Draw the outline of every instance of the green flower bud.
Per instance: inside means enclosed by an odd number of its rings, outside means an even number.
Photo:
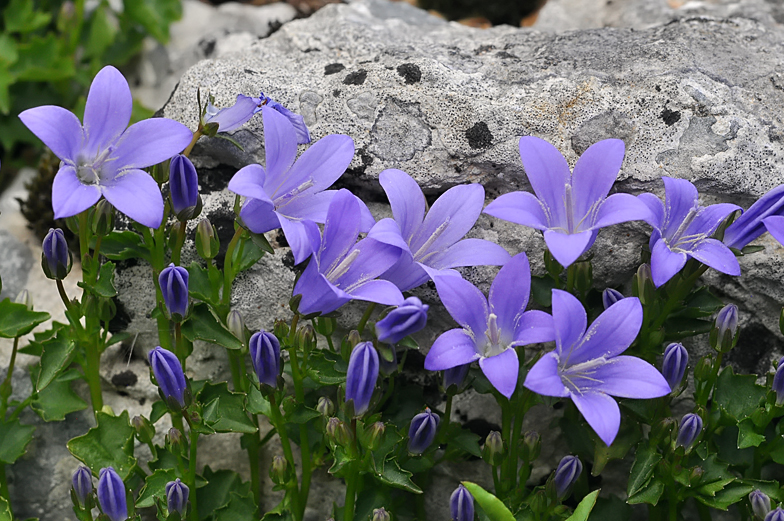
[[[386,427],[384,423],[379,421],[374,423],[370,428],[370,431],[368,436],[367,447],[369,450],[374,451],[378,449],[382,442],[385,434]]]
[[[288,464],[284,457],[280,455],[275,455],[273,459],[269,474],[271,480],[277,485],[282,485],[288,482],[289,480]]]
[[[709,356],[705,356],[698,361],[694,369],[694,378],[699,381],[706,381],[712,376],[713,372],[713,359]]]
[[[652,279],[651,269],[649,264],[642,264],[633,278],[632,287],[633,296],[638,297],[643,305],[649,305],[653,303],[656,289]]]
[[[391,517],[389,513],[383,507],[378,509],[374,509],[373,512],[372,521],[391,521]]]
[[[147,444],[151,442],[155,434],[155,430],[152,424],[145,418],[137,415],[132,418],[131,423],[135,430],[137,439],[141,442]]]
[[[523,458],[530,463],[536,460],[539,456],[541,452],[541,437],[536,431],[530,431],[525,434],[523,440]]]
[[[482,457],[489,465],[499,465],[504,455],[504,444],[501,435],[498,431],[491,431],[487,437],[483,448]]]
[[[232,334],[244,344],[246,343],[246,327],[242,316],[238,310],[232,310],[228,313],[226,321],[228,329],[232,332]]]
[[[333,415],[335,411],[335,407],[333,402],[327,397],[323,396],[319,398],[316,409],[321,415],[325,417],[329,417]]]
[[[295,339],[296,344],[298,348],[307,354],[315,345],[315,331],[311,324],[306,324],[298,329]]]
[[[216,228],[212,225],[208,219],[205,218],[200,220],[197,226],[195,243],[198,255],[206,260],[211,260],[217,256],[220,248],[220,244]]]
[[[182,433],[179,429],[172,427],[167,433],[165,441],[168,448],[174,453],[178,453],[182,451],[184,447],[184,437]]]
[[[582,293],[587,293],[592,287],[592,263],[588,261],[575,263],[575,288]]]
[[[31,296],[27,289],[23,289],[16,297],[14,302],[18,304],[24,304],[31,312],[33,309],[33,301]]]
[[[113,231],[115,219],[114,216],[114,207],[105,199],[101,199],[96,206],[92,221],[92,230],[95,235],[102,236],[107,235]]]
[[[360,333],[357,330],[353,330],[349,332],[348,337],[348,341],[352,349],[358,344],[362,341]]]
[[[652,427],[649,437],[650,442],[652,446],[669,446],[675,438],[675,434],[677,433],[677,423],[674,418],[668,417],[663,419]]]
[[[316,320],[316,331],[320,334],[326,337],[330,336],[334,333],[336,326],[336,319],[332,317],[318,317]]]
[[[277,320],[274,325],[273,330],[273,334],[279,339],[284,339],[288,338],[289,332],[290,331],[289,326],[285,321],[281,320]]]

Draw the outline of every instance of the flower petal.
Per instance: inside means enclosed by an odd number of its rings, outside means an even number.
[[[605,139],[590,146],[576,162],[572,176],[572,195],[575,223],[587,215],[595,205],[605,199],[616,180],[625,156],[625,143],[619,139]]]
[[[354,144],[352,139],[346,135],[335,134],[324,137],[309,147],[290,168],[283,178],[276,178],[269,181],[268,193],[275,193],[274,199],[305,185],[310,185],[301,193],[308,194],[322,191],[329,187],[344,173],[354,156]]]
[[[542,311],[536,310],[532,310],[524,313],[518,322],[514,331],[514,335],[512,345],[517,346],[539,343],[548,342],[555,340],[555,328],[552,316]]]
[[[333,283],[348,293],[352,293],[357,286],[377,277],[382,274],[395,264],[401,253],[399,248],[369,238],[365,238],[356,243],[351,249],[350,255],[356,256],[344,274],[338,277]]]
[[[401,292],[395,285],[388,281],[382,280],[370,280],[352,289],[349,293],[353,299],[379,303],[384,305],[397,306],[403,304],[404,298]]]
[[[466,266],[503,265],[512,258],[502,246],[487,240],[470,238],[461,240],[425,260],[424,263],[436,269],[443,269]]]
[[[308,258],[313,252],[318,250],[320,243],[320,232],[317,224],[309,220],[303,220],[299,221],[288,219],[280,214],[276,213],[281,227],[294,257],[295,264],[299,264]]]
[[[510,399],[516,388],[519,371],[519,361],[515,348],[510,348],[497,355],[490,357],[483,357],[479,359],[479,364],[483,372],[493,386],[505,397]]]
[[[325,223],[329,206],[337,190],[330,190],[298,197],[293,197],[281,205],[276,208],[277,212],[291,219],[307,219],[319,223]]]
[[[544,237],[547,246],[553,256],[562,266],[567,267],[577,260],[593,243],[596,235],[593,231],[586,231],[578,233],[569,234],[553,230],[545,230]]]
[[[427,214],[421,226],[416,232],[409,242],[412,253],[417,261],[427,262],[427,254],[438,252],[450,246],[462,238],[473,226],[481,213],[484,202],[484,190],[482,186],[477,184],[453,186],[437,199]]]
[[[158,185],[150,175],[142,170],[133,169],[124,172],[116,177],[110,184],[102,187],[104,197],[118,210],[138,223],[151,228],[157,228],[161,225],[164,209],[163,199]]]
[[[428,281],[430,277],[426,270],[418,263],[414,262],[412,255],[406,250],[402,250],[401,255],[396,263],[384,273],[379,278],[393,282],[401,291],[407,291]]]
[[[668,232],[674,232],[677,227],[682,223],[689,212],[698,208],[698,194],[697,190],[692,183],[684,179],[676,179],[664,176],[662,177],[665,187],[665,222],[663,223],[662,230],[663,235],[668,236]]]
[[[84,115],[84,132],[86,139],[82,152],[88,157],[95,157],[99,153],[115,142],[126,129],[130,121],[133,103],[131,92],[127,80],[117,69],[111,66],[106,66],[97,73],[90,87],[86,101]],[[171,157],[182,150],[187,144],[181,148],[163,159]],[[138,168],[142,165],[133,165]]]
[[[553,145],[542,139],[530,136],[520,138],[519,145],[519,150],[526,174],[533,189],[541,203],[546,207],[551,218],[548,224],[552,227],[566,227],[565,192],[566,185],[571,182],[571,173],[564,157]]]
[[[320,272],[326,273],[338,265],[341,260],[345,257],[356,242],[359,234],[359,204],[357,198],[346,189],[341,189],[334,196],[329,206],[319,253]]]
[[[266,177],[266,173],[263,167],[257,164],[252,164],[244,167],[237,171],[228,183],[228,189],[237,194],[273,204],[270,198],[263,188]]]
[[[582,305],[577,298],[567,292],[560,290],[552,290],[552,313],[555,330],[556,350],[559,356],[563,358],[568,354],[586,331],[587,323],[587,315]]]
[[[444,276],[434,278],[437,291],[442,302],[452,317],[475,338],[481,338],[487,329],[487,322],[489,313],[486,299],[480,291],[472,284],[461,277]]]
[[[452,329],[440,335],[435,341],[431,347],[426,357],[424,364],[425,369],[432,371],[444,370],[470,363],[480,358],[473,340],[469,334],[463,329]]]
[[[530,227],[539,230],[546,230],[550,225],[542,203],[536,196],[528,192],[511,192],[500,196],[489,204],[482,212],[500,219]]]
[[[265,233],[280,227],[280,221],[277,214],[275,213],[271,202],[267,202],[257,199],[249,199],[242,207],[240,213],[240,217],[249,230],[255,233]]]
[[[667,282],[682,269],[689,257],[684,253],[677,253],[670,250],[664,239],[659,239],[654,245],[651,252],[651,268],[652,276],[655,286],[659,287]]]
[[[582,394],[571,393],[571,398],[582,415],[604,443],[609,446],[614,440],[617,435],[620,425],[620,411],[618,405],[613,398],[606,394],[594,392],[589,392]]]
[[[230,107],[224,108],[218,111],[213,116],[205,118],[206,123],[216,123],[219,125],[218,132],[229,132],[237,129],[251,119],[255,112],[260,99],[246,96],[242,94],[238,94],[235,103]]]
[[[645,193],[637,196],[638,200],[642,201],[648,208],[650,212],[649,216],[643,219],[655,229],[661,231],[664,225],[665,215],[665,209],[664,204],[661,199],[650,193]]]
[[[318,271],[318,265],[313,257],[298,280],[293,291],[293,295],[302,295],[299,306],[298,311],[305,315],[317,312],[324,314],[334,311],[351,300],[351,296],[333,285]]]
[[[531,284],[531,275],[529,262],[525,253],[520,253],[507,262],[500,270],[492,283],[488,297],[490,312],[495,314],[497,318],[497,325],[501,331],[509,335],[517,330],[517,326],[522,317],[529,300]]]
[[[193,136],[192,132],[184,125],[176,121],[164,118],[152,118],[137,122],[129,127],[121,137],[110,157],[114,160],[111,167],[116,170],[134,168],[145,168],[164,161],[183,151],[189,144]]]
[[[591,375],[591,380],[585,388],[598,392],[603,392],[610,395],[625,398],[646,399],[664,396],[672,392],[666,380],[656,368],[647,362],[639,358],[631,356],[618,356],[610,359],[604,364],[597,368]]]
[[[543,396],[549,396],[564,397],[569,396],[569,392],[560,378],[558,366],[559,361],[558,356],[554,351],[546,354],[539,360],[534,365],[527,374],[524,383],[525,387]]]
[[[724,235],[724,243],[730,247],[741,249],[766,231],[766,227],[762,222],[768,217],[781,214],[784,207],[784,185],[779,185],[765,194],[727,228]]]
[[[297,151],[297,139],[296,132],[292,124],[284,115],[270,107],[264,105],[262,112],[264,130],[265,152],[265,164],[269,183],[277,185],[284,184],[288,176],[288,172],[295,160]],[[282,195],[289,190],[276,191],[277,195]]]
[[[71,166],[67,166],[63,165],[58,171],[54,179],[52,189],[52,203],[55,219],[69,217],[77,214],[87,209],[97,202],[101,196],[101,189],[96,185],[86,185],[81,183],[77,177],[75,168]]]
[[[40,106],[20,112],[19,119],[25,124],[30,131],[34,134],[62,160],[71,162],[75,164],[84,136],[81,124],[75,115],[62,107],[52,106]]]
[[[691,256],[702,263],[716,270],[729,275],[740,276],[741,272],[737,258],[729,248],[721,242],[715,239],[709,238],[699,243],[691,253]]]
[[[598,212],[595,223],[592,224],[592,228],[601,228],[624,222],[640,220],[648,222],[655,221],[655,217],[645,202],[630,194],[613,194],[607,198],[601,206]]]
[[[395,169],[386,169],[379,174],[379,181],[387,196],[393,213],[394,219],[399,225],[402,236],[406,239],[410,239],[418,227],[422,224],[426,209],[426,200],[418,184],[405,172]]]
[[[408,252],[409,250],[408,245],[402,236],[398,222],[390,218],[385,218],[375,224],[366,236],[383,243],[389,244],[397,247],[404,251]]]
[[[768,232],[780,243],[784,245],[784,216],[772,216],[764,219],[763,220],[764,225]]]
[[[735,211],[742,209],[738,206],[731,203],[720,203],[701,208],[696,216],[686,229],[683,236],[700,235],[711,235],[728,216]]]
[[[618,301],[599,315],[587,329],[580,342],[575,346],[571,352],[562,354],[562,359],[570,366],[598,358],[608,358],[616,356],[626,350],[635,339],[642,325],[643,313],[639,299],[630,297]]]

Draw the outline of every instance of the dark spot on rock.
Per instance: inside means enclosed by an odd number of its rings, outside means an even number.
[[[340,63],[333,63],[325,66],[324,75],[328,75],[335,74],[345,69],[344,65]]]
[[[236,172],[236,168],[223,164],[221,164],[214,168],[199,168],[199,177],[200,193],[204,195],[223,190]]]
[[[761,323],[751,322],[741,329],[738,341],[739,348],[731,350],[727,355],[727,362],[735,367],[737,374],[766,374],[770,369],[770,361],[772,353],[778,353],[782,352],[783,343]]]
[[[360,149],[358,152],[360,158],[364,166],[369,166],[373,164],[374,160],[373,156],[367,153],[364,149]]]
[[[332,94],[334,95],[332,96],[337,98],[341,93],[340,89],[334,89]]]
[[[475,50],[473,54],[478,55],[483,54],[495,49],[495,46],[491,44],[487,44],[489,45],[482,45]]]
[[[205,58],[211,56],[215,49],[216,43],[216,39],[205,39],[200,41],[198,45],[200,49],[204,55]]]
[[[121,300],[115,297],[113,300],[116,307],[116,312],[114,317],[109,322],[108,329],[110,333],[117,333],[126,330],[128,326],[131,322],[132,318],[127,311]],[[123,263],[125,268],[130,267],[127,263]]]
[[[667,126],[671,126],[677,122],[681,119],[681,114],[677,111],[673,111],[666,107],[661,113],[661,117],[664,122]]]
[[[398,74],[404,78],[406,84],[413,84],[419,82],[421,79],[421,71],[419,67],[415,64],[411,63],[405,63],[398,66],[396,70],[397,70]]]
[[[220,242],[220,247],[219,252],[215,259],[216,265],[219,269],[223,269],[224,260],[227,247],[233,237],[235,232],[234,227],[235,216],[233,210],[229,204],[225,204],[217,207],[206,216],[217,230],[217,234]]]
[[[302,52],[306,53],[315,52],[320,52],[321,50],[317,48],[309,47],[311,48],[307,48]]]
[[[658,84],[657,86],[656,84],[655,89],[657,92],[661,92],[662,89],[661,88]]]
[[[146,402],[146,398],[144,397],[143,397],[138,400],[139,405],[143,406]]]
[[[289,244],[282,229],[279,229],[275,237],[275,241],[282,247],[287,247],[290,245]]]
[[[504,59],[519,59],[518,57],[512,54],[505,51],[500,51],[495,55],[498,57]]]
[[[116,374],[112,376],[111,380],[112,384],[118,387],[127,387],[132,386],[136,384],[138,380],[137,376],[133,371],[127,370]]]
[[[268,37],[275,33],[282,27],[283,23],[278,20],[272,20],[268,22],[269,31],[268,33],[265,37],[261,37],[258,39],[263,39]]]
[[[343,83],[347,85],[362,85],[367,77],[367,70],[363,69],[360,69],[356,71],[349,74],[344,78]]]
[[[295,270],[295,262],[293,254],[290,250],[283,256],[282,263],[286,268],[287,268],[291,270]]]
[[[244,71],[245,73],[252,74],[259,74],[258,71],[255,71],[251,69],[245,68]]]
[[[493,137],[486,123],[484,122],[479,122],[467,130],[465,134],[470,147],[476,149],[489,147],[492,143]]]

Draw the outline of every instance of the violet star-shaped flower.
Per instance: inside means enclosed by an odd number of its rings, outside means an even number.
[[[779,185],[765,194],[729,226],[727,228],[724,234],[723,242],[726,246],[740,250],[767,231],[780,243],[784,244],[784,185]]]
[[[628,398],[647,399],[666,395],[671,392],[667,381],[651,364],[633,356],[620,356],[636,338],[642,324],[643,312],[639,299],[632,297],[623,299],[610,306],[587,328],[587,315],[579,301],[568,292],[553,289],[552,306],[556,348],[538,360],[526,376],[524,386],[540,395],[570,398],[592,428],[608,446],[613,442],[620,426],[620,410],[612,396]]]
[[[297,150],[297,138],[295,129],[287,118],[272,108],[264,106],[262,110],[266,159],[266,168],[256,164],[249,165],[239,170],[229,182],[228,189],[247,198],[239,215],[247,227],[254,233],[262,233],[278,228],[282,228],[297,263],[304,261],[313,251],[318,242],[319,231],[316,223],[324,223],[329,205],[336,191],[326,189],[342,175],[352,160],[354,153],[353,139],[345,135],[328,135],[311,146],[295,161]],[[361,232],[367,232],[376,222],[365,205],[361,204]]]
[[[183,124],[164,118],[152,118],[138,122],[129,127],[133,101],[127,81],[117,69],[107,65],[93,79],[86,101],[83,126],[74,114],[59,106],[41,106],[23,111],[19,116],[23,123],[62,160],[53,183],[52,200],[55,218],[63,218],[75,215],[89,208],[103,196],[117,209],[132,219],[148,227],[157,228],[162,222],[164,205],[160,190],[153,178],[141,169],[165,161],[183,150],[191,142],[192,134]]]
[[[425,359],[425,368],[434,371],[447,369],[477,361],[491,384],[504,396],[511,397],[517,385],[519,366],[518,356],[515,347],[534,343],[551,341],[555,338],[552,317],[541,311],[525,311],[529,299],[531,278],[528,259],[524,253],[519,253],[503,266],[492,283],[488,299],[472,284],[457,276],[435,277],[435,283],[440,298],[450,314],[462,327],[445,332],[435,340]]]
[[[557,261],[567,268],[594,244],[598,229],[623,222],[644,219],[648,213],[635,197],[629,194],[615,194],[607,196],[616,179],[624,158],[625,148],[623,141],[614,139],[600,141],[589,147],[578,160],[572,174],[565,159],[553,145],[539,138],[529,136],[520,138],[519,151],[527,177],[536,195],[526,192],[512,192],[501,196],[487,206],[483,212],[495,217],[543,231],[547,247]]]
[[[324,314],[334,311],[352,299],[368,301],[388,305],[401,305],[404,301],[402,293],[391,281],[373,280],[395,263],[400,255],[400,249],[368,237],[358,242],[362,209],[360,201],[346,189],[340,189],[334,196],[327,212],[323,234],[320,244],[294,288],[293,295],[302,295],[298,310],[304,315],[318,312]]]
[[[218,109],[208,101],[204,116],[204,124],[213,123],[218,125],[218,131],[223,133],[232,131],[238,129],[247,122],[260,110],[259,106],[261,99],[247,96],[242,94],[238,94],[235,102],[232,106]]]
[[[699,205],[697,188],[687,180],[662,177],[665,187],[665,203],[651,193],[642,194],[637,197],[650,209],[649,216],[644,219],[655,229],[650,238],[651,260],[651,270],[654,283],[657,287],[663,285],[682,269],[689,258],[693,258],[704,264],[729,275],[740,275],[740,268],[736,257],[725,244],[711,237],[723,220],[732,212],[740,208],[736,205],[727,202],[704,207]]]
[[[454,186],[438,198],[426,215],[427,205],[424,195],[415,181],[402,170],[389,169],[380,173],[379,180],[389,199],[394,218],[380,220],[369,236],[383,242],[400,247],[404,251],[397,263],[381,277],[394,283],[403,291],[419,286],[428,280],[433,272],[461,266],[502,265],[512,258],[502,247],[489,241],[475,238],[461,239],[472,228],[480,214],[484,203],[484,188],[477,184]]]

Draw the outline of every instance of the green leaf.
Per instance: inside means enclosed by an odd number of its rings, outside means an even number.
[[[614,494],[607,498],[598,498],[596,504],[589,517],[589,521],[625,521],[633,519],[633,508],[624,501]]]
[[[338,354],[325,350],[313,350],[308,357],[308,366],[306,370],[308,376],[317,383],[323,385],[340,385],[346,381],[346,371],[347,367]],[[341,372],[340,368],[344,369]]]
[[[242,343],[223,325],[206,304],[197,304],[193,308],[187,321],[182,324],[182,334],[190,341],[202,340],[225,347],[229,349],[242,349]]]
[[[222,284],[222,280],[218,280],[213,283],[210,278],[210,274],[209,270],[201,267],[196,261],[186,268],[189,273],[189,293],[194,298],[205,302],[209,302],[213,304],[217,304],[219,300],[219,291]]]
[[[94,291],[101,297],[106,298],[112,298],[116,296],[117,292],[114,286],[115,267],[114,262],[108,261],[101,266],[98,280],[93,287]]]
[[[257,431],[255,424],[251,421],[246,412],[244,407],[245,395],[238,393],[234,393],[229,390],[226,382],[222,382],[216,385],[207,382],[198,396],[200,403],[207,404],[216,403],[217,413],[217,422],[211,425],[212,429],[218,432],[232,432],[247,433],[251,434]],[[205,411],[205,420],[208,414]]]
[[[13,521],[13,518],[9,503],[4,498],[0,498],[0,521]]]
[[[706,496],[714,496],[726,486],[737,479],[735,475],[730,472],[727,464],[718,460],[716,454],[711,454],[698,465],[703,469],[704,473],[698,484],[697,493]]]
[[[381,475],[377,477],[382,483],[417,494],[421,494],[422,490],[415,484],[411,480],[412,473],[406,470],[400,468],[400,467],[395,459],[385,461]]]
[[[714,400],[725,413],[737,421],[740,421],[752,415],[765,397],[767,389],[756,384],[757,375],[735,375],[731,366],[727,366],[722,371],[716,383],[714,394]]]
[[[5,32],[10,33],[26,33],[34,31],[47,25],[51,19],[51,14],[47,12],[35,9],[35,5],[33,0],[11,0],[4,12],[5,28]]]
[[[155,497],[162,498],[165,502],[165,486],[168,482],[173,481],[178,477],[182,477],[176,474],[175,469],[157,469],[150,475],[146,477],[144,486],[140,492],[135,504],[137,508],[143,508],[155,506]]]
[[[113,416],[103,412],[98,412],[96,416],[97,426],[92,428],[84,435],[70,440],[67,444],[68,448],[73,455],[87,466],[97,475],[101,468],[112,466],[123,480],[127,479],[137,459],[133,456],[134,437],[135,429],[129,424],[129,412],[125,410],[118,416]]]
[[[50,315],[45,312],[37,312],[29,310],[25,304],[12,303],[10,299],[4,299],[0,304],[0,337],[5,338],[13,338],[24,335],[28,333],[39,324],[49,319]]]
[[[80,374],[77,370],[73,369],[63,373],[58,376],[43,390],[38,392],[36,399],[32,402],[31,407],[43,420],[48,422],[64,420],[67,414],[86,409],[89,404],[71,389],[71,381],[82,378]]]
[[[663,457],[655,450],[651,448],[646,444],[642,444],[637,450],[627,486],[627,495],[631,497],[638,493],[646,487],[653,476],[656,466]]]
[[[69,364],[75,349],[75,343],[67,335],[62,334],[44,343],[40,363],[41,369],[34,386],[39,392],[46,388],[58,374],[64,370]]]
[[[236,273],[239,273],[252,267],[257,261],[263,257],[264,251],[256,243],[251,240],[242,240],[242,246],[241,257],[233,259],[233,265]],[[239,248],[234,251],[238,252]],[[235,258],[237,255],[235,252]]]
[[[729,506],[745,499],[754,488],[753,486],[739,483],[733,483],[712,495],[697,495],[696,498],[702,503],[710,507],[722,510],[727,510]]]
[[[748,418],[738,423],[739,429],[737,447],[740,449],[751,447],[757,447],[766,440],[765,435],[755,432],[755,426],[751,419]]]
[[[25,453],[25,449],[27,445],[32,439],[32,434],[36,427],[29,425],[22,425],[17,418],[8,422],[0,423],[0,462],[8,464],[12,464]]]
[[[515,521],[515,518],[502,501],[495,496],[478,485],[468,481],[463,481],[462,483],[472,495],[474,499],[491,520],[496,521]]]
[[[303,424],[311,420],[322,416],[317,411],[302,404],[297,404],[295,408],[291,411],[286,413],[285,417],[286,423]]]
[[[584,497],[577,506],[572,515],[568,517],[566,521],[587,521],[588,517],[596,503],[599,492],[599,490],[595,490]]]
[[[671,317],[664,323],[665,337],[666,340],[677,340],[694,336],[710,332],[713,325],[713,321],[701,320],[696,318],[682,317]]]
[[[532,297],[536,303],[543,307],[552,307],[552,290],[556,287],[555,282],[550,276],[531,276],[531,285]]]
[[[40,357],[43,353],[43,343],[44,343],[56,337],[61,329],[66,328],[66,330],[62,333],[67,335],[68,324],[53,322],[52,327],[44,331],[40,331],[33,333],[34,339],[28,343],[29,344],[18,350],[22,353]]]
[[[166,44],[169,39],[169,25],[174,21],[179,19],[182,15],[182,7],[179,0],[123,0],[124,12],[126,14],[137,23],[141,25],[147,32],[162,44]]]
[[[451,445],[453,445],[470,454],[477,457],[481,457],[481,452],[479,444],[481,438],[476,434],[455,424],[458,428],[454,433],[450,433],[446,440]]]
[[[627,498],[627,503],[632,505],[636,504],[647,503],[656,506],[663,493],[665,488],[663,483],[657,479],[650,481],[646,487],[640,490],[634,495]]]
[[[240,495],[234,492],[230,492],[228,504],[214,512],[213,521],[253,521],[256,519],[255,514],[256,507],[254,499],[249,495]]]
[[[204,477],[207,481],[206,485],[196,489],[199,519],[208,519],[215,511],[228,505],[231,500],[231,496],[232,492],[242,495],[246,495],[250,490],[250,483],[243,483],[239,475],[235,472],[228,470],[220,470],[213,472],[208,465],[204,470]]]
[[[164,401],[158,400],[152,404],[150,416],[150,421],[153,425],[168,412],[168,407]]]
[[[68,55],[64,41],[60,40],[53,34],[49,33],[45,37],[33,36],[26,42],[18,44],[18,59],[10,69],[11,73],[19,80],[26,81],[54,82],[60,80],[71,78],[76,74],[73,57]]]
[[[117,28],[114,21],[109,17],[110,7],[106,4],[102,3],[96,8],[91,17],[87,42],[84,49],[85,57],[100,57],[109,47],[113,42],[117,33]]]
[[[101,248],[100,253],[109,259],[117,261],[138,258],[150,261],[149,249],[144,243],[140,235],[128,229],[124,231],[115,231],[109,234],[102,239]]]
[[[247,412],[251,414],[262,414],[268,418],[272,418],[271,406],[269,400],[261,394],[261,392],[257,389],[255,385],[251,385],[248,394],[248,399]]]

